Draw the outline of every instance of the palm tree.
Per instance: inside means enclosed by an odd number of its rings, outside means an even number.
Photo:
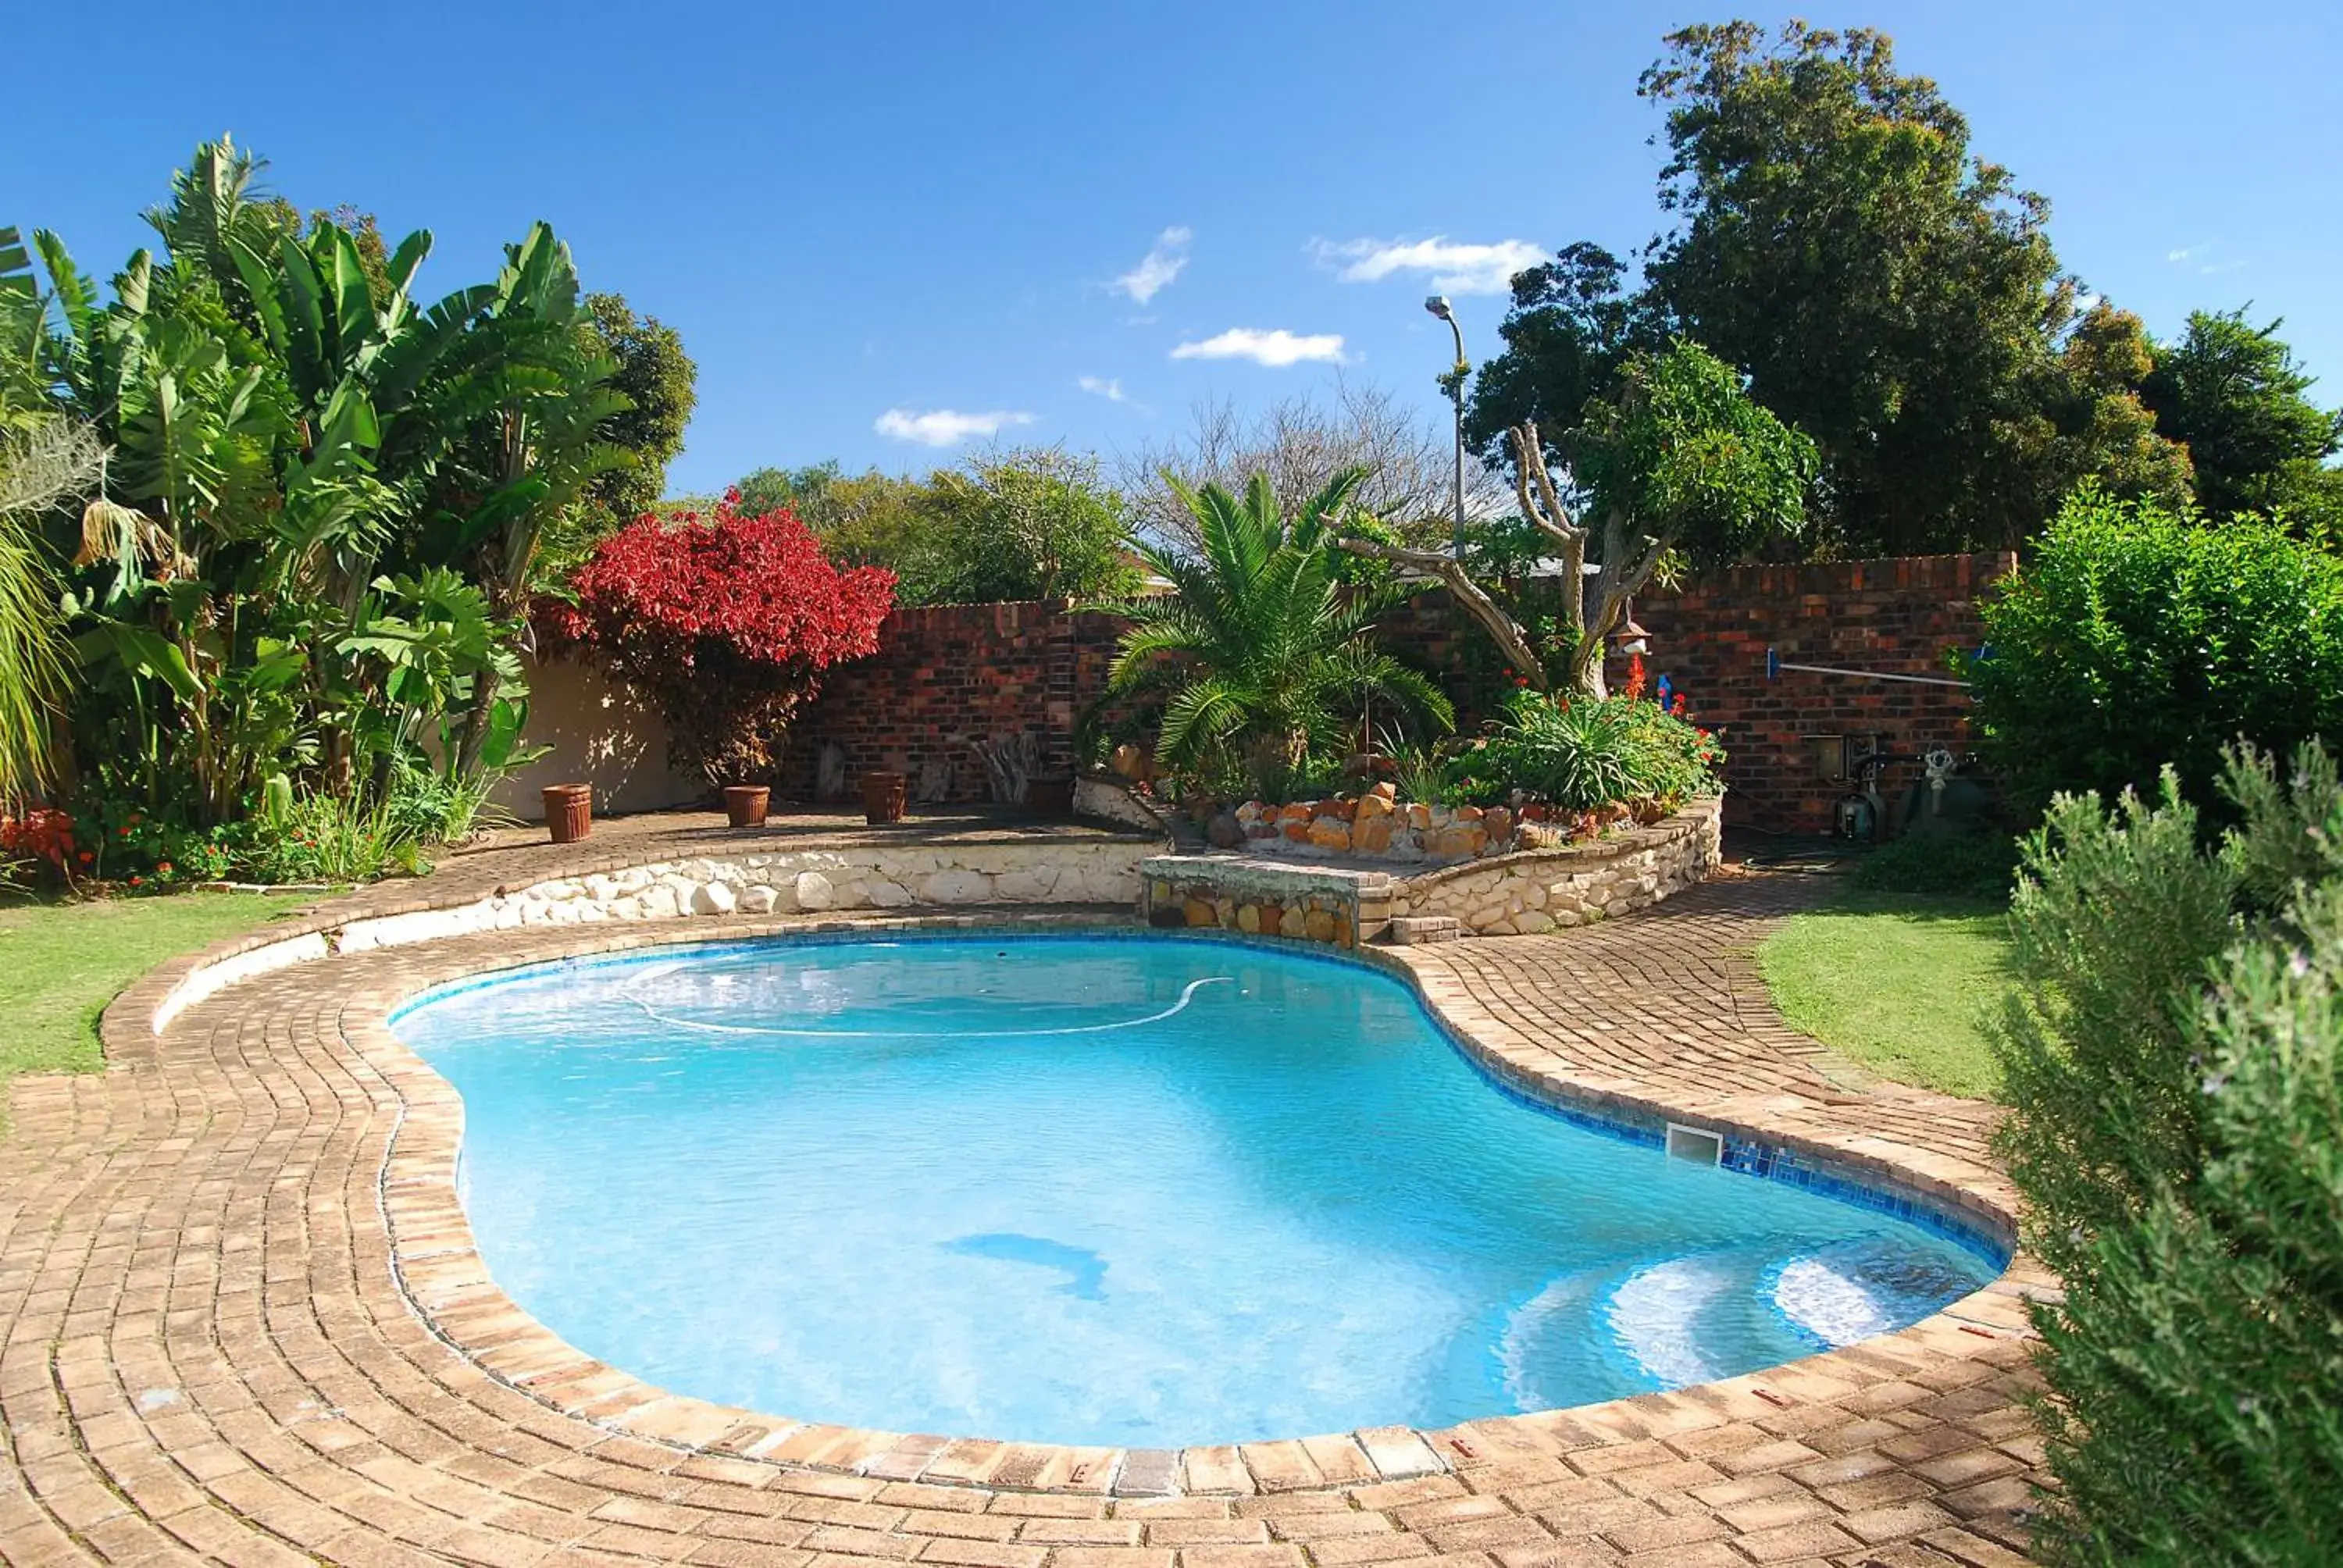
[[[1173,592],[1102,606],[1131,620],[1109,674],[1107,699],[1163,699],[1157,762],[1166,770],[1213,779],[1239,773],[1255,786],[1272,785],[1325,751],[1374,699],[1445,729],[1454,723],[1452,705],[1425,676],[1377,648],[1371,623],[1394,595],[1344,583],[1332,526],[1367,473],[1353,467],[1339,474],[1290,521],[1280,516],[1268,476],[1256,473],[1241,499],[1215,484],[1195,489],[1166,477],[1194,522],[1200,555],[1186,555],[1141,540],[1138,552]]]

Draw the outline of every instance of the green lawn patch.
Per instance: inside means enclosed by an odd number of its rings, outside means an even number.
[[[13,901],[0,907],[0,1085],[18,1072],[96,1070],[102,1061],[96,1025],[105,1006],[138,975],[166,959],[263,923],[277,915],[316,901],[314,895],[263,895],[191,892],[162,897],[105,899],[76,902]]]
[[[2012,980],[2004,906],[1974,900],[1850,890],[1825,908],[1797,915],[1759,948],[1758,963],[1778,1008],[1790,1024],[1886,1078],[1976,1099],[1996,1097],[1999,1082],[1981,1022],[1986,1010],[1997,1007]]]

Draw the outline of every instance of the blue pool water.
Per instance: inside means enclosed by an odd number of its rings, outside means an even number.
[[[1676,1159],[1569,1121],[1501,1092],[1445,1040],[1403,984],[1362,966],[1228,941],[1134,936],[732,944],[530,970],[423,1000],[395,1026],[465,1099],[464,1201],[489,1270],[512,1298],[575,1346],[668,1389],[781,1414],[905,1431],[1159,1448],[1463,1419],[1584,1402],[1739,1373],[1909,1323],[1993,1276],[1982,1251],[1862,1206]]]

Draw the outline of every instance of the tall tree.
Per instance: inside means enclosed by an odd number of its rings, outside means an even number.
[[[1510,432],[1529,424],[1556,439],[1578,427],[1591,400],[1613,393],[1634,350],[1665,346],[1658,301],[1647,293],[1629,293],[1622,286],[1626,266],[1603,246],[1582,241],[1562,249],[1554,260],[1525,270],[1512,278],[1510,311],[1498,329],[1504,349],[1486,363],[1472,387],[1466,419],[1466,441],[1489,465],[1511,463]],[[1558,447],[1549,446],[1545,456],[1552,461],[1567,461]]]
[[[1611,393],[1589,401],[1578,424],[1553,443],[1526,422],[1510,432],[1521,516],[1538,530],[1559,562],[1564,612],[1555,636],[1543,645],[1493,587],[1475,579],[1468,561],[1446,552],[1396,546],[1352,530],[1341,544],[1352,553],[1400,565],[1438,578],[1532,684],[1602,696],[1604,640],[1624,619],[1631,596],[1679,565],[1704,568],[1749,558],[1802,536],[1818,463],[1814,443],[1753,401],[1739,374],[1697,345],[1680,338],[1660,352],[1639,351],[1626,361]],[[1568,458],[1558,475],[1546,454],[1556,447]]]
[[[2187,446],[2195,467],[2197,500],[2207,511],[2221,516],[2246,510],[2338,510],[2338,477],[2326,464],[2343,446],[2343,410],[2323,410],[2307,396],[2315,380],[2298,367],[2288,346],[2276,336],[2282,321],[2255,328],[2242,309],[2230,312],[2194,312],[2179,341],[2157,347],[2143,392],[2161,433]]]
[[[840,463],[833,458],[793,469],[767,466],[742,477],[733,487],[739,492],[738,508],[744,516],[762,516],[784,507],[791,508],[815,532],[822,532],[832,519],[826,509],[833,487],[846,482]]]
[[[1483,367],[1474,398],[1474,436],[1489,449],[1510,425],[1538,411],[1550,433],[1572,427],[1585,397],[1653,333],[1683,333],[1745,373],[1756,401],[1815,440],[1825,465],[1812,548],[1841,553],[1906,552],[2013,544],[2033,531],[2059,496],[2087,477],[2119,493],[2169,494],[2177,456],[2159,449],[2133,384],[2109,383],[2099,325],[2078,320],[2078,286],[2062,274],[2045,229],[2048,204],[1971,152],[1968,124],[1930,80],[1896,71],[1889,38],[1873,30],[1824,31],[1792,22],[1775,36],[1748,22],[1679,30],[1639,82],[1639,95],[1665,110],[1659,203],[1673,223],[1643,254],[1643,276],[1631,292],[1614,258],[1584,244],[1517,281],[1505,353]]]
[[[611,445],[631,454],[632,463],[599,476],[588,488],[580,524],[590,530],[606,531],[640,516],[664,495],[667,465],[681,450],[684,433],[696,403],[696,367],[676,330],[654,317],[635,315],[621,294],[594,292],[584,297],[585,330],[595,338],[588,350],[615,366],[608,385],[631,406],[609,420],[603,435]]]

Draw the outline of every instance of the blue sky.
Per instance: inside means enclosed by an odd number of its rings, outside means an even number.
[[[2343,403],[2343,177],[2334,163],[2334,102],[2343,73],[2343,6],[2328,0],[2085,5],[1876,0],[1854,10],[1598,4],[1351,4],[664,5],[475,4],[339,8],[251,3],[215,9],[125,1],[91,15],[45,5],[11,23],[14,123],[0,149],[0,222],[60,229],[85,269],[108,275],[146,235],[137,219],[196,141],[226,128],[271,159],[270,183],[305,206],[349,202],[379,212],[387,233],[435,229],[427,290],[486,276],[502,244],[544,216],[571,243],[587,280],[677,326],[700,367],[700,404],[670,487],[710,489],[756,466],[827,458],[909,470],[948,460],[991,423],[1006,437],[1122,451],[1182,430],[1198,397],[1227,396],[1246,407],[1322,388],[1337,372],[1394,387],[1437,419],[1447,332],[1419,304],[1437,280],[1456,296],[1474,358],[1492,350],[1508,257],[1587,237],[1623,252],[1654,231],[1655,115],[1633,90],[1671,26],[1737,15],[1885,28],[1905,69],[1934,75],[1971,120],[1976,149],[2053,200],[2052,234],[2066,266],[2164,335],[2197,306],[2277,315],[2329,402]]]

